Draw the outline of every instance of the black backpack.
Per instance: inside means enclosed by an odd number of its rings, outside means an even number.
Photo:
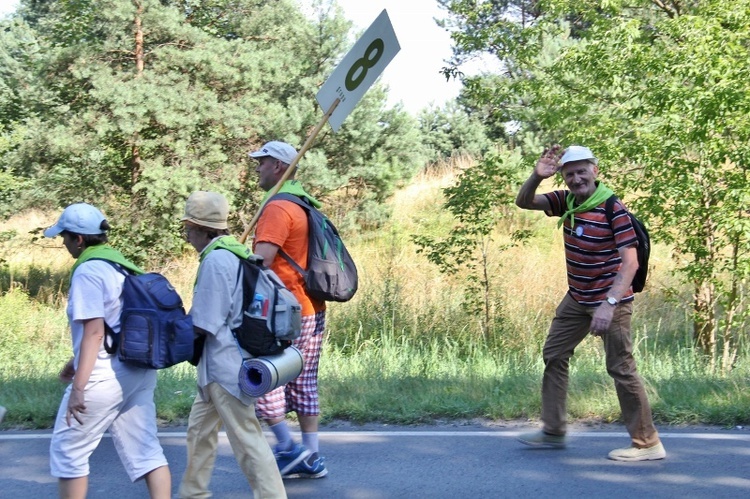
[[[291,194],[281,193],[274,196],[268,200],[286,200],[294,203],[306,210],[309,228],[308,267],[304,269],[280,249],[279,254],[303,276],[307,293],[311,297],[319,300],[328,301],[346,302],[352,298],[358,289],[358,277],[356,265],[340,237],[336,228],[327,217],[314,207],[307,200]]]
[[[634,292],[641,292],[644,288],[646,283],[648,271],[648,265],[651,247],[649,234],[646,228],[640,220],[629,211],[627,211],[638,240],[637,255],[639,267],[632,281],[632,288]],[[616,195],[612,195],[607,199],[605,207],[606,216],[610,226],[613,226],[613,213],[614,205],[617,200]]]

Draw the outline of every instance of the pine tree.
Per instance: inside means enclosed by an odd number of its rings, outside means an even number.
[[[120,228],[113,232],[137,261],[157,260],[183,247],[176,228],[186,196],[195,189],[223,191],[238,209],[253,210],[260,197],[246,152],[271,139],[283,140],[300,147],[322,115],[314,95],[348,47],[350,24],[336,14],[315,20],[305,18],[294,1],[214,0],[196,2],[147,0],[27,0],[20,11],[25,28],[15,29],[3,55],[19,63],[33,57],[30,74],[35,85],[0,95],[0,110],[7,112],[6,137],[24,127],[23,139],[6,147],[3,158],[16,183],[7,192],[13,209],[29,205],[55,207],[82,199],[102,207]],[[416,135],[416,126],[403,112],[384,109],[385,94],[376,86],[345,123],[342,135],[324,134],[311,153],[310,169],[306,158],[301,164],[299,179],[309,181],[321,198],[337,188],[373,189],[375,199],[382,200],[419,167],[421,145],[407,142]],[[6,88],[12,87],[13,75],[2,74]],[[367,196],[360,194],[353,200],[359,209]],[[33,40],[21,48],[22,35]]]

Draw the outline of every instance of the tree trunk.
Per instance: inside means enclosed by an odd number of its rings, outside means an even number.
[[[694,339],[697,345],[711,360],[711,366],[715,368],[716,342],[716,323],[714,303],[715,297],[713,286],[707,281],[696,283],[694,302]]]
[[[722,334],[722,371],[727,374],[733,369],[737,356],[738,350],[739,338],[735,338],[735,317],[741,306],[740,291],[743,287],[737,276],[741,275],[738,269],[739,263],[740,241],[739,242],[739,234],[733,242],[732,249],[732,268],[731,275],[732,283],[724,313],[724,322]]]
[[[484,297],[484,320],[483,333],[485,342],[489,341],[491,320],[490,288],[490,282],[488,270],[488,242],[484,240],[482,247],[482,252],[483,280],[482,284]]]
[[[135,48],[136,78],[140,78],[143,74],[144,70],[144,38],[142,26],[143,5],[141,1],[135,0],[134,2],[137,9],[134,22],[135,28]],[[134,188],[138,181],[142,172],[142,163],[139,146],[139,133],[135,132],[133,136],[131,150],[131,189]]]
[[[716,316],[716,293],[715,286],[711,280],[715,274],[713,265],[716,260],[716,252],[715,237],[716,225],[714,220],[709,216],[704,216],[700,228],[705,254],[696,257],[697,267],[702,268],[703,272],[695,281],[694,310],[694,338],[696,345],[710,358],[710,366],[713,371],[716,367],[717,353],[717,338],[718,328]],[[708,190],[704,190],[701,202],[705,213],[710,213],[715,202]],[[702,178],[698,176],[697,181],[701,182]]]

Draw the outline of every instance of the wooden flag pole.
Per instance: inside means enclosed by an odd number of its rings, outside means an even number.
[[[292,174],[296,169],[297,164],[304,154],[310,147],[312,143],[340,102],[340,99],[336,98],[326,113],[313,130],[308,138],[278,182],[269,192],[265,199],[268,200],[279,191],[284,183]],[[247,238],[257,223],[265,202],[263,202],[254,217],[246,227],[242,235],[239,240],[240,243],[244,244]]]

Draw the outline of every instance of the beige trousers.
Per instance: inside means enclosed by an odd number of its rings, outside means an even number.
[[[218,448],[218,430],[223,426],[236,459],[251,486],[255,499],[267,499],[286,498],[286,492],[273,453],[264,435],[253,406],[247,406],[216,383],[211,383],[203,389],[210,399],[206,402],[198,394],[190,411],[187,433],[188,463],[179,490],[179,497],[184,498],[199,499],[212,497],[209,486]]]

